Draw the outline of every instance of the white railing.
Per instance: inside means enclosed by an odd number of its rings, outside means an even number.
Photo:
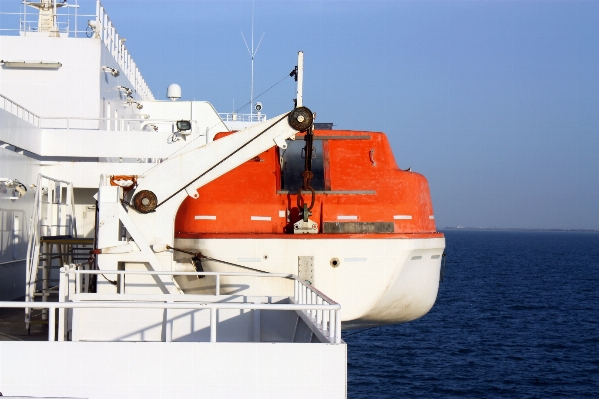
[[[136,118],[102,118],[80,117],[42,117],[30,111],[24,107],[8,98],[0,94],[0,108],[31,124],[36,127],[43,129],[58,129],[99,130],[105,127],[105,130],[122,131],[141,131],[147,126],[151,128],[161,125],[169,125],[172,134],[176,130],[176,126],[177,120],[167,119],[145,119],[143,114]],[[192,126],[197,126],[197,120],[191,120]]]
[[[264,114],[249,114],[227,113],[219,113],[219,115],[224,122],[238,121],[239,122],[262,122],[267,120],[267,116]]]
[[[70,235],[76,237],[76,220],[74,206],[73,184],[69,182],[38,174],[34,203],[33,213],[30,220],[26,262],[26,269],[25,302],[34,302],[34,295],[36,290],[40,250],[40,240],[42,236]],[[42,301],[48,301],[47,293],[49,289],[50,260],[44,260],[44,266],[42,280],[42,289],[44,293]],[[26,323],[29,323],[31,316],[30,309],[26,309]],[[62,187],[66,187],[65,199],[62,192]]]
[[[34,113],[23,107],[17,103],[4,96],[0,94],[0,108],[16,116],[21,119],[34,125],[35,126],[39,127],[40,121],[40,117]]]
[[[100,38],[112,55],[114,59],[124,72],[140,97],[144,100],[153,100],[155,99],[152,93],[124,44],[119,38],[118,33],[112,23],[100,1],[96,1],[96,22],[100,23],[101,29]]]
[[[53,302],[35,303],[34,309],[48,309],[49,321],[48,341],[56,341],[56,318],[55,309],[60,309],[58,325],[58,341],[64,341],[65,331],[66,309],[83,308],[101,308],[120,309],[124,308],[161,309],[210,309],[210,342],[216,342],[217,320],[217,312],[221,309],[276,310],[293,310],[306,316],[309,322],[313,323],[325,339],[332,343],[341,343],[341,328],[340,305],[313,287],[301,281],[295,275],[267,273],[221,272],[182,272],[160,271],[92,270],[76,269],[82,265],[73,265],[61,268],[59,302]],[[66,293],[68,289],[73,289],[73,295],[82,293],[83,276],[92,274],[125,275],[129,274],[133,275],[216,276],[216,296],[220,295],[220,276],[240,276],[264,278],[282,278],[294,280],[294,286],[293,303],[283,304],[279,303],[273,304],[222,302],[165,302],[157,296],[157,301],[122,301],[91,300],[91,296],[82,302],[66,302],[71,295]],[[27,302],[0,302],[0,308],[27,308],[33,305]],[[165,342],[172,342],[172,331],[166,328]],[[120,278],[119,292],[124,294],[124,278]],[[169,320],[168,314],[164,322],[168,324]],[[186,300],[184,295],[181,299]]]

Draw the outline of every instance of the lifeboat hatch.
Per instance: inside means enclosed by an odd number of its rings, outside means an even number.
[[[305,155],[304,149],[305,143],[302,139],[295,141],[287,141],[288,146],[281,156],[281,186],[283,190],[287,190],[292,193],[296,193],[302,187],[303,183],[302,173],[305,169],[304,159]],[[311,170],[313,174],[311,185],[315,190],[320,191],[327,189],[325,186],[325,170],[323,152],[323,141],[314,141],[312,153],[312,165]]]
[[[314,285],[314,256],[298,256],[298,275],[301,280],[308,282],[312,285]]]

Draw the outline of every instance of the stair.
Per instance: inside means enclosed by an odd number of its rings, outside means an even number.
[[[73,192],[73,187],[71,183],[51,178],[40,174],[38,178],[32,215],[30,224],[27,257],[27,274],[25,299],[29,302],[41,302],[56,301],[58,297],[59,269],[66,265],[75,263],[88,265],[89,254],[94,244],[94,238],[81,238],[77,237]],[[33,308],[27,308],[25,317],[26,327],[29,331],[32,324],[48,324],[48,317],[47,310]]]

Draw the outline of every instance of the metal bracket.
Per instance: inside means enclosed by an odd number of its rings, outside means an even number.
[[[282,149],[287,149],[287,145],[288,146],[284,137],[285,136],[278,136],[274,138],[274,141],[277,146]]]
[[[303,219],[299,221],[294,224],[294,234],[317,234],[318,232],[318,224],[312,220],[308,219],[305,223]]]
[[[197,188],[196,188],[192,185],[185,187],[185,190],[188,196],[193,198],[195,199],[199,198],[199,193],[197,192]]]

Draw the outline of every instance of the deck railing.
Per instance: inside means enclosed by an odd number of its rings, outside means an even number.
[[[104,127],[108,130],[119,131],[142,131],[146,126],[153,128],[163,125],[167,125],[173,132],[176,126],[177,120],[169,119],[158,119],[144,118],[148,115],[140,115],[136,118],[103,118],[81,117],[43,117],[36,114],[0,93],[0,108],[33,125],[41,129],[59,129],[98,130]],[[191,120],[192,126],[197,126],[197,120]]]
[[[341,330],[340,305],[312,286],[302,281],[295,275],[275,273],[213,272],[138,271],[116,270],[93,270],[77,269],[83,265],[73,265],[61,268],[59,295],[59,302],[35,302],[34,309],[49,309],[49,322],[48,341],[56,341],[56,324],[58,324],[58,340],[63,341],[65,336],[64,332],[65,324],[65,309],[85,308],[136,309],[186,309],[191,310],[210,309],[210,342],[216,342],[217,318],[217,313],[219,309],[278,310],[292,310],[303,313],[316,327],[330,343],[341,343]],[[73,296],[83,292],[83,276],[95,274],[126,275],[216,276],[216,296],[220,296],[220,280],[222,276],[269,278],[282,278],[294,281],[293,303],[282,304],[280,303],[272,304],[219,302],[167,302],[157,297],[156,301],[117,301],[95,300],[88,298],[82,302],[71,302],[67,301],[71,294],[67,295],[67,290],[73,289]],[[31,308],[33,304],[29,302],[0,302],[0,308]],[[165,342],[172,342],[172,331],[166,328]],[[124,279],[120,278],[119,286],[119,292],[124,294]],[[55,309],[59,309],[59,322],[56,323]],[[168,313],[164,323],[169,322]],[[184,294],[180,299],[185,300]]]
[[[0,108],[37,127],[39,127],[40,123],[40,117],[17,103],[4,96],[0,94]]]
[[[239,122],[250,122],[254,123],[266,121],[268,117],[264,114],[250,114],[228,113],[219,113],[219,115],[224,122],[238,121]]]

